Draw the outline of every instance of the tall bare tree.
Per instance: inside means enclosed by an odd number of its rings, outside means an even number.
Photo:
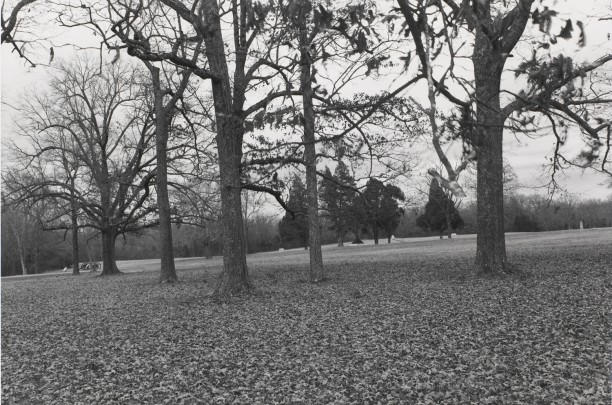
[[[264,51],[254,55],[252,49],[257,43],[271,6],[252,3],[244,0],[221,4],[214,0],[203,0],[190,4],[175,0],[163,0],[159,3],[154,2],[132,6],[129,2],[109,3],[114,9],[112,32],[130,39],[120,47],[127,48],[129,53],[138,53],[140,58],[152,61],[165,61],[190,70],[197,77],[210,81],[214,101],[216,138],[221,185],[220,189],[222,204],[224,261],[224,268],[214,295],[220,297],[250,291],[251,286],[245,257],[240,195],[241,191],[240,167],[245,129],[244,124],[248,117],[262,110],[274,99],[298,93],[288,89],[278,90],[272,88],[268,94],[250,106],[246,106],[246,94],[248,90],[263,86],[281,70],[280,65],[271,61],[270,55]],[[156,47],[148,47],[137,35],[142,10],[146,8],[163,6],[168,14],[179,16],[174,28],[176,33],[171,42],[160,40]],[[178,53],[180,47],[173,47],[176,37],[185,44],[201,40],[204,45],[203,58],[182,58]],[[229,17],[230,32],[223,29],[222,17]],[[233,38],[229,43],[225,41],[226,34]]]
[[[79,217],[78,228],[91,227],[101,233],[104,275],[118,273],[115,254],[115,241],[118,235],[158,224],[151,214],[157,210],[156,204],[150,204],[149,197],[155,172],[155,156],[152,151],[154,134],[151,108],[141,90],[142,74],[132,66],[117,64],[104,67],[100,73],[97,64],[79,58],[74,62],[60,65],[57,73],[51,81],[49,92],[24,98],[21,108],[21,119],[17,122],[22,141],[12,146],[20,167],[30,175],[25,178],[5,178],[14,199],[33,202],[52,199],[67,202],[66,210],[45,219],[47,229],[75,229],[67,218],[74,215],[74,204],[78,205]],[[77,178],[66,182],[65,168],[57,155],[67,157],[80,166]],[[26,146],[19,147],[25,140]]]

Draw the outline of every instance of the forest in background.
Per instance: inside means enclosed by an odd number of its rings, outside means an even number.
[[[505,232],[532,232],[580,229],[581,220],[585,229],[612,227],[612,196],[605,200],[581,199],[571,196],[564,196],[550,200],[543,196],[514,193],[505,198]],[[40,223],[33,217],[28,218],[24,213],[2,211],[2,276],[40,273],[72,266],[71,249],[69,234],[59,231],[43,231]],[[281,241],[279,230],[281,215],[257,210],[246,220],[247,228],[248,252],[252,253],[302,247],[297,239]],[[220,239],[212,237],[209,230],[191,225],[173,226],[173,249],[177,257],[202,257],[223,255]],[[117,239],[117,260],[159,259],[159,230],[150,229],[140,234],[133,234]],[[394,237],[401,238],[435,236],[436,232],[421,229],[416,223],[417,217],[423,213],[423,205],[406,209],[400,218]],[[83,232],[80,238],[82,248],[79,262],[99,261],[101,257],[101,247],[99,238]],[[459,234],[476,234],[476,207],[473,202],[459,205],[458,210],[464,221],[464,227],[453,232]],[[329,221],[324,219],[322,223],[322,244],[332,244],[337,242],[335,231],[331,230]],[[26,255],[25,273],[18,253],[17,238],[21,238],[32,254]],[[347,244],[354,240],[354,233],[348,233],[344,239]],[[367,239],[373,238],[370,229],[362,236]]]

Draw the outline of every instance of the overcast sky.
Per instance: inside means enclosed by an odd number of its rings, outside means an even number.
[[[612,21],[599,21],[599,17],[609,8],[612,9],[612,0],[557,1],[557,9],[561,11],[560,18],[580,19],[585,22],[587,37],[587,47],[580,49],[571,43],[565,44],[567,52],[577,59],[592,60],[606,50],[612,49],[612,41],[607,37],[612,31]],[[521,191],[528,194],[537,191],[538,187],[548,182],[549,177],[542,173],[542,166],[546,163],[552,149],[554,139],[552,135],[533,140],[523,136],[517,138],[507,133],[505,137],[505,156],[510,162],[519,178],[519,182],[526,187]],[[1,46],[1,89],[3,102],[13,103],[25,89],[35,90],[43,87],[46,80],[45,68],[41,67],[34,69],[30,68],[12,52],[10,46],[5,45]],[[583,198],[606,198],[612,194],[612,189],[603,186],[604,177],[590,170],[571,169],[558,178],[560,183],[571,193]],[[10,137],[13,130],[12,120],[15,112],[3,104],[1,118],[2,138]],[[372,79],[368,82],[360,82],[359,87],[363,92],[365,86],[380,89],[390,89],[393,85],[385,81],[377,83]],[[70,58],[74,52],[69,48],[61,48],[55,50],[56,58]],[[565,148],[579,152],[580,148],[577,137],[570,137]],[[426,162],[420,170],[425,172],[428,167],[436,164],[435,155],[431,154],[431,164]],[[79,40],[83,40],[81,31]],[[538,192],[545,192],[542,188]]]

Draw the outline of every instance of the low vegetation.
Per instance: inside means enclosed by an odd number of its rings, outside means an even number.
[[[472,269],[476,240],[468,238],[324,249],[329,280],[316,286],[308,283],[308,253],[301,250],[249,255],[252,281],[258,288],[255,296],[234,298],[227,304],[214,304],[208,297],[221,267],[220,259],[177,261],[180,282],[174,285],[158,285],[156,272],[127,273],[113,278],[85,274],[80,277],[54,276],[2,279],[2,398],[5,403],[186,403],[481,403],[604,403],[610,399],[610,294],[612,286],[612,232],[608,230],[508,235],[509,258],[517,272],[510,276],[475,277]]]

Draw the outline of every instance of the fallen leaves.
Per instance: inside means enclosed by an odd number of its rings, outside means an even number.
[[[610,233],[569,243],[564,239],[540,239],[533,235],[509,238],[509,260],[528,275],[503,279],[481,279],[471,276],[473,242],[457,240],[443,244],[437,242],[334,250],[325,255],[330,281],[316,285],[301,282],[307,273],[307,252],[250,256],[252,277],[259,290],[253,297],[241,297],[219,306],[207,298],[213,285],[202,282],[220,268],[180,271],[180,284],[158,286],[156,273],[140,273],[107,278],[83,276],[2,282],[2,400],[8,403],[152,403],[185,404],[208,403],[379,403],[603,403],[609,400],[610,346]]]

